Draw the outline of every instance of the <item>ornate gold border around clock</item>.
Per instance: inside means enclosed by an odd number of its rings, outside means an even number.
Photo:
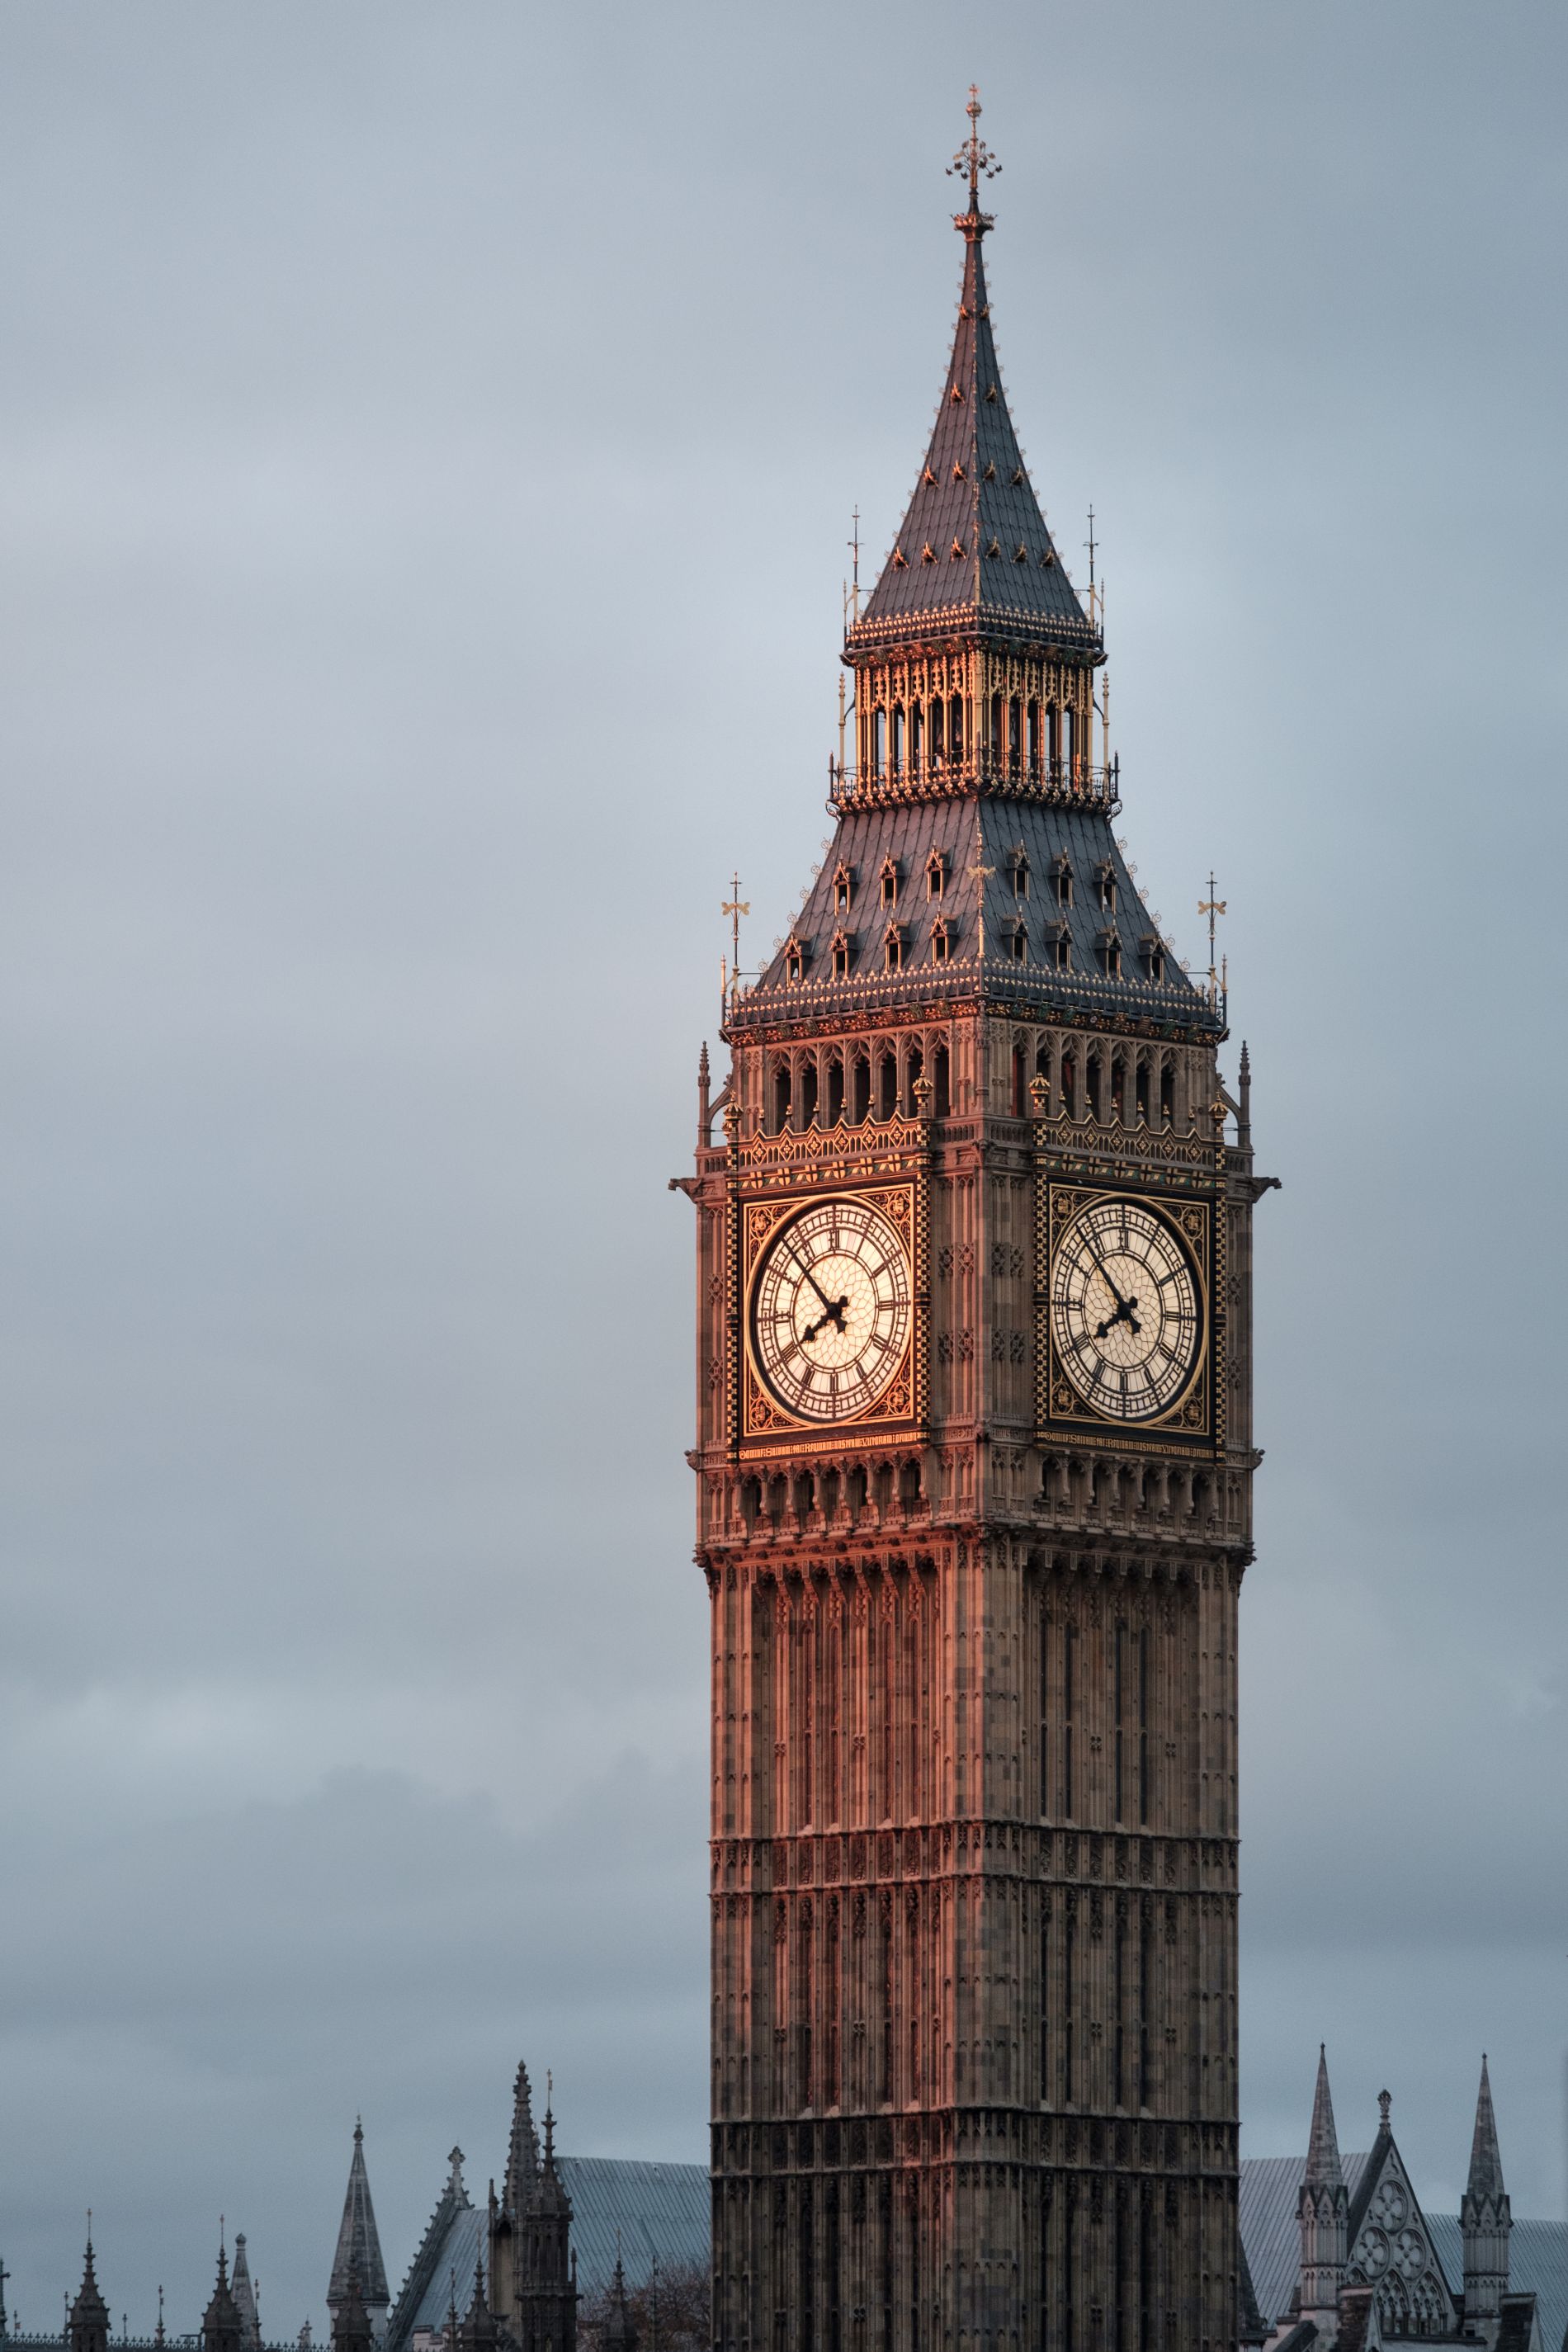
[[[764,1451],[782,1443],[797,1451],[805,1440],[857,1444],[867,1430],[911,1432],[923,1425],[923,1380],[929,1296],[925,1265],[927,1220],[922,1186],[908,1181],[888,1185],[828,1186],[807,1196],[742,1198],[737,1201],[740,1370],[739,1432],[742,1447]],[[830,1424],[791,1414],[771,1395],[753,1355],[751,1297],[762,1257],[782,1226],[825,1197],[862,1202],[894,1226],[908,1251],[910,1272],[910,1325],[902,1359],[882,1391],[859,1412]]]
[[[1043,1175],[1037,1189],[1036,1416],[1037,1436],[1049,1432],[1096,1433],[1125,1446],[1178,1439],[1207,1447],[1223,1441],[1223,1428],[1216,1417],[1222,1402],[1223,1318],[1215,1313],[1214,1300],[1222,1296],[1215,1256],[1222,1251],[1215,1202],[1127,1184],[1060,1184]],[[1146,1420],[1124,1421],[1093,1411],[1058,1370],[1049,1308],[1055,1251],[1058,1236],[1084,1207],[1104,1199],[1129,1199],[1155,1207],[1175,1230],[1194,1265],[1199,1293],[1201,1342],[1198,1359],[1179,1400],[1163,1414]]]

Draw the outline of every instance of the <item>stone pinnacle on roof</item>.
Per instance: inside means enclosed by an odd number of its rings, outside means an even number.
[[[1343,2184],[1327,2070],[1325,2047],[1321,2043],[1304,2181],[1307,2185],[1337,2188]]]
[[[515,2078],[513,2116],[504,2187],[505,2208],[514,2214],[531,2192],[539,2171],[540,2157],[538,2135],[531,2117],[531,2086],[525,2063],[520,2062]]]
[[[203,2318],[200,2338],[203,2352],[243,2352],[241,2316],[230,2288],[226,2251],[221,2237],[217,2277],[213,2294]]]
[[[961,302],[942,398],[920,477],[889,559],[847,642],[851,655],[908,638],[981,635],[1046,646],[1091,664],[1101,658],[1100,640],[1067,577],[1027,475],[1001,384],[981,244],[994,222],[978,205],[979,178],[999,169],[974,129],[980,105],[972,88],[970,108],[972,132],[952,165],[969,178],[969,205],[953,224],[966,240]]]
[[[1499,2198],[1503,2194],[1504,2184],[1486,2057],[1483,2053],[1467,2189],[1468,2199]]]
[[[106,2352],[110,2336],[110,2315],[97,2281],[89,2222],[82,2282],[68,2314],[68,2341],[71,2352]]]
[[[334,2313],[349,2294],[351,2273],[357,2273],[358,2288],[379,2338],[384,2332],[390,2298],[364,2160],[363,2126],[356,2118],[350,2171],[327,2298],[328,2308]]]
[[[232,2276],[232,2293],[240,2318],[244,2343],[255,2352],[261,2340],[257,2294],[249,2272],[245,2232],[237,2232],[236,2239],[236,2249]]]

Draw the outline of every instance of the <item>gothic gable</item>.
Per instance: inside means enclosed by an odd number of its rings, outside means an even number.
[[[1381,2330],[1385,2337],[1434,2337],[1458,2333],[1461,2314],[1445,2275],[1430,2231],[1392,2136],[1381,2134],[1362,2179],[1351,2217],[1347,2283],[1373,2287]]]

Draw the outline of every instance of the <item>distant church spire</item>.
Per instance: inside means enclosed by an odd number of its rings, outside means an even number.
[[[384,2342],[390,2298],[364,2159],[363,2126],[356,2118],[353,2155],[331,2279],[326,2299],[335,2327],[339,2307],[348,2299],[352,2274],[357,2274],[357,2285],[377,2345]]]
[[[1484,2334],[1495,2327],[1509,2284],[1511,2211],[1504,2183],[1487,2062],[1483,2053],[1468,2181],[1460,2210],[1464,2273],[1464,2303],[1467,2323],[1476,2323]]]

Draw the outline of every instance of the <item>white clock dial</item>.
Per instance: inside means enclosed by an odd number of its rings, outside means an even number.
[[[1202,1343],[1198,1287],[1189,1254],[1166,1219],[1141,1201],[1108,1197],[1092,1202],[1074,1218],[1058,1243],[1051,1270],[1050,1315],[1057,1360],[1080,1398],[1096,1412],[1124,1422],[1155,1419],[1180,1401],[1198,1363]]]
[[[752,1289],[752,1334],[756,1361],[776,1401],[792,1413],[816,1421],[838,1421],[864,1412],[885,1390],[904,1358],[910,1329],[912,1288],[908,1255],[891,1223],[866,1200],[840,1199],[816,1203],[790,1221],[766,1247]]]

